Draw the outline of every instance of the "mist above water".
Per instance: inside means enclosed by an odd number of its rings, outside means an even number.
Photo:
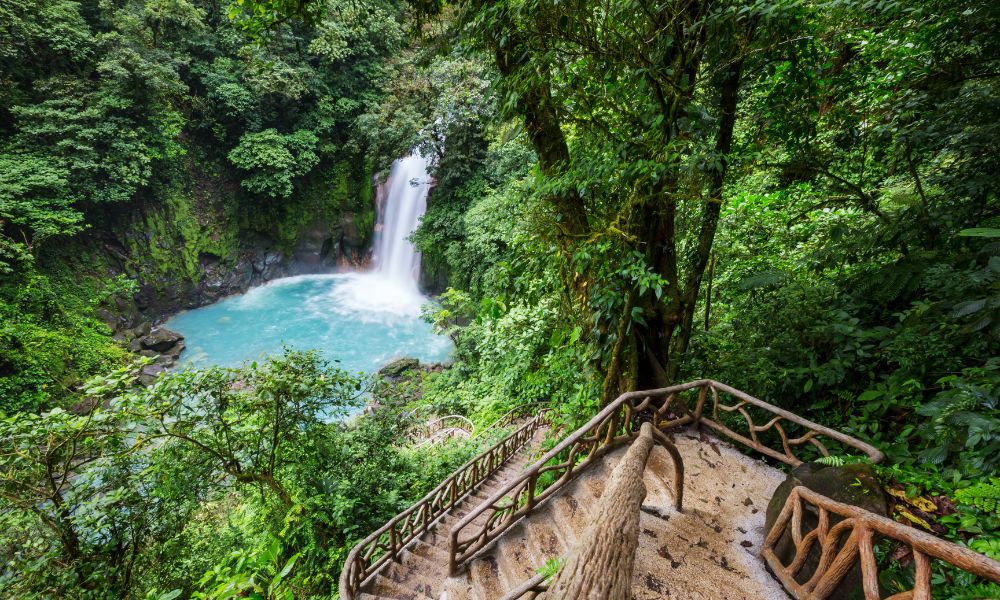
[[[283,278],[205,307],[181,313],[169,320],[165,326],[185,335],[187,348],[180,363],[195,366],[213,364],[231,366],[272,353],[280,352],[283,346],[301,349],[317,349],[349,371],[373,371],[397,357],[415,357],[427,362],[445,361],[453,348],[448,338],[434,334],[430,325],[420,319],[421,306],[428,300],[419,290],[420,256],[407,238],[415,230],[425,210],[430,184],[426,160],[417,154],[395,161],[387,181],[379,187],[377,199],[380,206],[372,271]]]

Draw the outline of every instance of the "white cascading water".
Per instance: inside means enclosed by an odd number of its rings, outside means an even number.
[[[369,272],[343,275],[344,283],[333,292],[338,304],[338,310],[363,315],[362,319],[379,320],[386,316],[419,317],[421,307],[428,299],[419,291],[420,256],[408,238],[417,227],[426,209],[426,201],[430,187],[430,178],[427,171],[428,161],[415,151],[410,156],[396,160],[391,167],[389,178],[377,189],[377,200],[381,209],[375,235],[374,269]]]
[[[381,191],[384,202],[374,258],[376,272],[402,286],[407,286],[417,289],[420,272],[420,255],[407,238],[417,227],[426,209],[426,201],[430,186],[430,180],[427,170],[429,161],[415,152],[409,156],[395,161],[391,168],[390,174]]]

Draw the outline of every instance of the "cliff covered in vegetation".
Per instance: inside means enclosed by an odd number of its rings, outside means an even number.
[[[389,71],[386,62],[403,42],[400,7],[391,3],[359,12],[352,4],[334,5],[323,23],[297,26],[263,44],[230,18],[227,5],[193,2],[128,2],[115,4],[19,1],[6,3],[0,13],[0,271],[0,348],[0,393],[5,411],[27,406],[43,408],[59,405],[81,380],[100,371],[100,364],[123,360],[102,321],[115,330],[213,301],[275,277],[303,272],[320,272],[365,261],[375,219],[371,185],[376,163],[355,127],[355,121],[382,93],[380,83]]]

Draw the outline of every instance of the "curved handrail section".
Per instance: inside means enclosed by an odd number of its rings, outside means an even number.
[[[634,439],[642,422],[651,421],[659,432],[684,425],[705,425],[768,456],[794,466],[802,462],[794,453],[801,445],[810,444],[826,457],[830,455],[827,445],[832,441],[862,452],[875,463],[883,460],[885,454],[865,442],[815,423],[716,381],[704,379],[665,388],[624,393],[604,408],[588,422],[565,438],[515,479],[473,510],[457,523],[450,533],[449,572],[455,575],[459,566],[495,539],[540,503],[555,494],[577,474],[617,447]],[[768,416],[766,422],[758,426],[753,418],[762,413]],[[483,513],[489,513],[481,525],[471,525]],[[803,430],[797,437],[790,437],[788,432],[793,429]],[[709,414],[704,413],[710,395],[711,403]],[[780,444],[781,450],[770,447],[767,443]],[[736,417],[724,421],[726,414]],[[739,428],[743,433],[730,428]]]
[[[880,600],[879,577],[873,539],[877,536],[887,537],[911,549],[915,565],[915,583],[913,588],[891,596],[890,600],[897,599],[930,600],[932,584],[932,560],[939,560],[957,567],[978,577],[1000,584],[1000,562],[961,546],[863,509],[838,502],[802,486],[797,486],[791,491],[782,510],[765,540],[762,553],[770,568],[786,589],[798,600],[818,600],[830,597],[845,576],[860,559],[863,588],[866,600]],[[794,553],[787,566],[776,554],[775,548],[789,526]],[[819,556],[818,563],[812,572],[800,573],[817,543]],[[817,515],[815,528],[803,534],[803,514]]]
[[[440,417],[412,427],[407,433],[406,437],[409,442],[422,444],[438,440],[440,431],[450,432],[441,439],[445,439],[456,436],[459,431],[464,432],[466,438],[471,437],[475,427],[471,420],[461,415],[453,414]]]
[[[395,560],[399,552],[418,536],[422,534],[447,511],[476,487],[495,473],[516,453],[533,439],[534,435],[544,424],[544,413],[539,413],[512,433],[466,463],[420,500],[353,547],[346,560],[339,582],[339,592],[342,600],[354,600],[359,589],[389,560]]]
[[[542,410],[547,408],[550,403],[546,401],[519,404],[499,417],[485,427],[473,433],[472,439],[481,437],[488,432],[499,428],[508,426],[517,420],[523,417],[535,414]]]

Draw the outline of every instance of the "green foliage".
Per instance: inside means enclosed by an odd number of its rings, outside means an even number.
[[[149,422],[159,424],[152,427],[151,435],[189,444],[191,452],[242,484],[257,486],[261,494],[272,493],[288,508],[293,502],[284,473],[292,449],[307,439],[310,427],[316,426],[324,418],[341,418],[353,407],[358,407],[361,381],[331,368],[313,352],[287,351],[279,357],[271,357],[262,364],[252,363],[244,369],[211,368],[199,371],[183,371],[160,379],[143,393],[136,396],[126,410]]]
[[[69,194],[68,171],[44,158],[38,158],[28,155],[0,154],[0,274],[11,271],[13,264],[30,260],[34,249],[45,240],[56,236],[73,234],[81,230],[82,214],[72,208],[73,199]]]
[[[967,505],[974,506],[983,511],[996,513],[1000,518],[1000,479],[993,478],[987,481],[983,481],[969,487],[960,489],[956,491],[955,496],[957,500]],[[993,551],[996,554],[1000,554],[1000,552]]]
[[[305,0],[233,0],[228,7],[228,17],[257,39],[265,38],[272,34],[274,29],[281,24],[291,19],[299,19],[306,22],[313,22],[324,13],[326,6],[324,2]]]
[[[547,559],[544,565],[538,569],[538,573],[544,576],[545,580],[548,581],[555,577],[562,568],[564,563],[564,558],[560,557],[556,557]]]
[[[259,546],[250,550],[235,550],[227,557],[227,561],[213,567],[198,581],[198,585],[206,591],[193,593],[192,598],[203,600],[221,600],[236,597],[248,596],[269,600],[290,600],[295,598],[294,592],[286,580],[301,555],[297,553],[290,556],[286,561],[282,562],[282,540],[270,535],[267,540]]]
[[[21,410],[34,412],[71,404],[79,399],[77,388],[80,381],[124,364],[126,359],[124,350],[111,339],[107,326],[91,316],[95,307],[105,298],[115,295],[115,281],[103,285],[82,286],[83,280],[41,276],[30,269],[0,283],[0,415],[12,415]]]
[[[213,598],[255,593],[274,598],[330,595],[348,548],[425,493],[476,451],[473,445],[455,441],[430,452],[411,452],[397,444],[409,424],[401,412],[386,410],[356,419],[350,426],[338,419],[356,403],[359,380],[329,367],[310,352],[289,352],[243,368],[174,373],[160,377],[151,388],[134,387],[139,364],[89,382],[84,407],[74,412],[58,409],[41,414],[21,413],[0,420],[0,500],[3,528],[0,545],[5,557],[0,583],[17,597],[45,592],[86,597],[169,595],[178,589],[186,596]]]
[[[230,161],[236,166],[251,173],[241,181],[241,185],[251,192],[274,198],[286,198],[292,194],[294,178],[307,174],[320,161],[315,151],[318,138],[311,131],[301,130],[289,135],[282,135],[272,128],[260,132],[243,134],[239,143],[229,154]]]

